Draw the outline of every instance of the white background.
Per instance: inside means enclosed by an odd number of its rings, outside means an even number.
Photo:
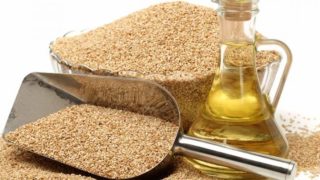
[[[166,1],[160,0],[119,0],[115,1],[97,0],[87,0],[83,1],[77,0],[0,0],[0,65],[1,69],[0,74],[0,131],[2,130],[14,100],[22,79],[27,74],[35,71],[48,72],[52,72],[51,66],[48,55],[48,44],[57,37],[71,30],[80,30],[99,26],[124,16],[131,12],[141,9],[153,4]],[[257,21],[257,29],[267,37],[279,39],[287,43],[293,52],[294,58],[294,62],[278,108],[278,112],[287,112],[299,114],[316,119],[320,122],[320,108],[318,103],[320,100],[320,35],[320,0],[261,0],[260,4],[260,10]],[[192,3],[213,6],[210,0],[190,0]]]

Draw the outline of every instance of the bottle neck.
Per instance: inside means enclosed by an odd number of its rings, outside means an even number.
[[[226,67],[232,67],[236,68],[243,67],[249,67],[252,69],[247,69],[248,73],[246,75],[254,77],[255,59],[256,54],[255,49],[255,14],[251,12],[245,11],[232,11],[232,16],[230,16],[229,11],[220,11],[220,33],[221,37],[220,48],[220,65]],[[237,13],[251,13],[249,14],[245,14],[245,18]],[[220,67],[220,71],[224,71],[222,67]]]
[[[222,43],[231,42],[238,43],[236,42],[254,43],[255,39],[255,17],[259,10],[257,5],[259,0],[214,0],[219,3],[219,7],[218,11],[220,21],[220,25],[221,31],[220,29],[221,39]]]
[[[241,13],[246,17],[242,19],[238,19],[232,16],[230,18],[230,15],[228,11],[220,11],[220,17],[219,15],[220,23],[220,29],[221,43],[231,42],[238,43],[248,43],[253,44],[255,40],[255,32],[256,34],[255,27],[255,14],[252,13],[248,14],[249,12],[238,12],[241,16]],[[233,12],[232,11],[233,15],[237,15],[237,14]]]

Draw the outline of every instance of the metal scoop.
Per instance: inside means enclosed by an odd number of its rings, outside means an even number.
[[[127,78],[103,76],[38,73],[30,73],[23,81],[4,130],[4,135],[23,125],[34,121],[73,104],[77,104],[86,103],[115,108],[119,108],[149,115],[156,116],[181,126],[179,109],[174,99],[167,90],[156,84],[145,80]],[[176,134],[175,142],[172,145],[171,151],[166,155],[160,163],[155,165],[150,171],[141,173],[138,177],[131,178],[140,178],[152,175],[169,165],[172,159],[173,154],[186,156],[208,162],[230,167],[236,169],[249,172],[276,179],[281,179],[286,180],[294,178],[296,171],[296,164],[292,161],[270,156],[245,151],[223,144],[206,141],[183,134],[183,130],[181,128]]]

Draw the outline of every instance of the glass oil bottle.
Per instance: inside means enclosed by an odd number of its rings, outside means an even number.
[[[255,37],[255,16],[258,12],[257,3],[258,0],[216,0],[219,4],[220,32],[221,36],[220,49],[220,62],[219,66],[216,70],[213,84],[204,104],[188,132],[189,135],[209,140],[221,142],[247,150],[267,154],[283,157],[287,155],[288,146],[285,138],[280,131],[274,120],[274,112],[275,105],[270,102],[268,94],[264,92],[261,88],[257,73],[255,62],[258,43]],[[255,175],[194,159],[185,159],[196,168],[209,175],[226,179],[260,179]],[[287,64],[278,87],[277,96],[274,101],[277,102],[291,63],[291,56],[290,51],[286,45],[276,40],[266,40],[260,44],[269,45],[274,44],[283,48],[287,54]]]

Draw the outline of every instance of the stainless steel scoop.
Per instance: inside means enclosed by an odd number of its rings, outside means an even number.
[[[41,73],[30,73],[23,81],[4,130],[4,135],[23,125],[34,121],[73,104],[78,104],[85,103],[124,109],[140,113],[156,116],[166,120],[172,122],[181,127],[181,123],[179,109],[174,99],[167,90],[156,84],[148,81],[138,79],[102,76]],[[294,178],[296,171],[296,164],[292,161],[275,157],[245,151],[219,143],[215,143],[188,136],[180,129],[176,134],[176,138],[171,150],[163,159],[162,162],[156,165],[148,172],[141,172],[140,176],[131,178],[140,178],[149,176],[155,174],[171,163],[173,154],[186,156],[208,162],[230,167],[240,170],[254,173],[271,178],[287,180]]]

